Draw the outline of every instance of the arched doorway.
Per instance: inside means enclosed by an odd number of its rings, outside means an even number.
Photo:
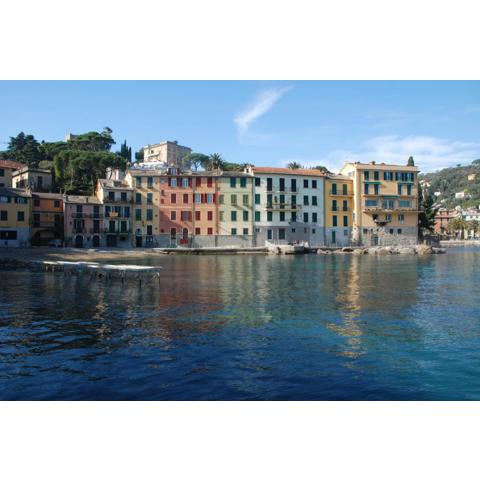
[[[98,235],[94,235],[92,241],[92,245],[95,249],[96,248],[100,247],[100,237]]]
[[[75,247],[78,248],[83,248],[83,236],[79,235],[78,234],[75,238]]]

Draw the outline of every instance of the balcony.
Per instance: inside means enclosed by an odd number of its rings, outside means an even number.
[[[112,199],[111,199],[107,197],[105,198],[104,199],[104,203],[107,204],[129,204],[133,203],[133,198],[123,200],[118,198]]]
[[[367,206],[363,202],[362,208],[363,212],[369,213],[382,212],[418,212],[417,208],[416,203],[412,204],[410,207],[404,206],[400,206],[396,201],[393,206],[391,205],[386,206],[386,205]]]
[[[100,219],[104,217],[104,215],[99,213],[92,213],[78,212],[74,212],[71,214],[71,218],[76,219],[83,219],[87,218]]]
[[[294,204],[286,202],[281,203],[279,202],[274,202],[272,203],[267,203],[265,207],[267,210],[276,211],[296,211],[300,210],[302,206],[298,204]]]
[[[338,190],[336,191],[331,191],[328,193],[332,196],[344,196],[353,197],[353,192],[342,193],[344,192],[342,191],[338,191]]]
[[[282,191],[279,186],[272,186],[270,190],[267,186],[267,193],[287,194],[298,194],[298,187],[294,189],[293,189],[290,187],[284,187],[284,189]]]
[[[125,229],[112,229],[108,228],[103,230],[103,233],[113,235],[126,235],[132,233],[132,229],[131,228]]]

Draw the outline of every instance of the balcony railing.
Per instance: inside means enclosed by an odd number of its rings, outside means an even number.
[[[289,194],[297,194],[298,192],[298,187],[297,187],[293,189],[290,187],[285,187],[282,189],[278,186],[272,186],[269,190],[267,186],[267,192],[270,193]]]
[[[340,191],[336,190],[338,191],[329,191],[330,195],[335,196],[352,196],[354,195],[353,192],[346,192]]]
[[[401,206],[396,203],[393,205],[387,205],[389,206],[384,205],[368,206],[364,204],[363,205],[363,211],[367,212],[386,211],[396,212],[397,211],[405,211],[414,212],[418,211],[417,205],[413,204],[409,206]]]
[[[92,213],[78,212],[74,212],[71,214],[71,218],[76,219],[83,219],[87,218],[100,219],[104,217],[104,214],[100,213]]]
[[[105,198],[104,199],[104,203],[107,204],[116,204],[120,203],[125,204],[129,204],[133,203],[133,198],[122,199],[120,198],[111,199],[107,197]]]
[[[267,210],[284,211],[297,211],[301,209],[302,205],[285,202],[279,203],[281,202],[274,202],[272,203],[268,203],[266,204],[266,208]]]
[[[110,234],[114,234],[118,235],[123,234],[128,234],[132,233],[132,229],[111,229],[107,228],[106,230],[105,228],[103,233]]]

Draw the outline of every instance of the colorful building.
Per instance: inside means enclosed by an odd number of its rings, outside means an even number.
[[[104,206],[104,219],[102,229],[101,243],[108,247],[116,247],[129,248],[131,245],[132,221],[133,189],[126,181],[117,179],[98,179],[96,189],[96,196]]]
[[[354,196],[354,212],[352,238],[353,242],[364,245],[385,245],[416,244],[418,239],[418,169],[414,166],[391,165],[373,162],[366,164],[357,162],[345,164],[340,173],[352,179]]]
[[[28,191],[6,187],[0,187],[0,247],[25,247],[30,245],[31,230],[30,226],[31,216],[31,195]]]
[[[100,247],[102,242],[104,211],[104,207],[102,203],[97,197],[93,196],[66,195],[64,198],[64,240],[65,246],[79,248],[96,248]]]
[[[325,174],[319,170],[311,169],[300,169],[294,170],[286,168],[254,167],[254,231],[256,245],[261,246],[267,243],[282,244],[306,243],[310,246],[320,246],[325,244],[324,200]]]
[[[12,180],[13,172],[24,167],[24,165],[20,163],[8,160],[4,160],[0,159],[0,187],[12,187]]]
[[[247,172],[224,172],[218,178],[218,190],[219,192],[218,213],[219,220],[218,225],[218,235],[217,244],[224,246],[242,246],[251,247],[254,243],[254,228],[253,224],[254,214],[253,204],[254,192],[253,172],[250,170]]]
[[[31,244],[37,246],[43,246],[52,244],[52,242],[60,245],[63,243],[64,231],[64,221],[63,198],[61,194],[52,193],[34,192],[32,195],[32,231]]]
[[[327,176],[325,180],[325,244],[332,246],[345,246],[351,244],[351,239],[353,219],[353,195],[353,180],[347,176],[331,174]]]
[[[18,188],[28,188],[32,191],[39,192],[51,192],[53,187],[53,176],[51,171],[47,169],[43,169],[36,167],[24,166],[13,173],[12,182],[13,187]]]
[[[174,167],[183,168],[189,166],[183,164],[183,159],[193,151],[188,147],[179,145],[177,141],[164,141],[159,143],[148,145],[143,148],[144,156],[142,164],[148,168],[158,168],[158,166],[165,169],[169,167]]]

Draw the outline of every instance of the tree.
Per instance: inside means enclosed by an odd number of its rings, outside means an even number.
[[[319,166],[312,167],[312,169],[318,170],[327,174],[331,174],[332,172],[328,170],[325,166],[317,165]]]
[[[455,232],[456,237],[458,237],[460,232],[460,238],[463,239],[464,237],[464,231],[467,227],[467,225],[464,219],[463,218],[459,216],[454,218],[449,221],[449,228],[451,232]]]
[[[43,155],[39,148],[39,142],[35,139],[33,135],[27,135],[23,132],[21,132],[15,137],[10,137],[7,153],[9,159],[31,166],[37,166],[40,161],[43,160]]]
[[[302,167],[302,165],[295,161],[293,161],[287,164],[287,168],[294,170],[303,168]]]
[[[437,213],[438,209],[433,207],[434,202],[432,197],[427,193],[424,196],[422,188],[418,187],[418,205],[419,209],[418,222],[418,230],[419,238],[422,239],[426,233],[433,233],[435,226],[435,217]]]
[[[109,127],[105,127],[101,133],[93,131],[77,135],[72,135],[70,139],[67,141],[69,150],[76,150],[97,152],[110,151],[111,148],[115,143],[112,137],[112,131]]]
[[[48,142],[42,141],[40,145],[39,144],[39,149],[42,153],[43,159],[47,161],[53,161],[54,157],[59,153],[64,150],[68,148],[68,143],[63,141],[53,142]]]
[[[127,143],[125,139],[124,141],[121,145],[121,147],[120,151],[116,152],[117,154],[118,155],[124,158],[127,162],[131,162],[132,156],[132,151],[131,147],[129,147],[128,148]]]
[[[138,162],[142,162],[144,159],[144,152],[143,148],[138,151],[135,152],[135,160]]]
[[[183,157],[182,162],[183,163],[196,171],[200,168],[207,169],[209,161],[209,156],[201,153],[193,153],[193,152]]]
[[[480,223],[476,220],[471,220],[465,223],[467,223],[467,231],[473,233],[473,237],[476,238],[477,236],[478,231]]]
[[[207,170],[222,169],[223,169],[225,162],[222,157],[220,153],[214,153],[209,156],[209,157]]]
[[[414,160],[412,155],[408,158],[407,165],[408,166],[415,166]]]

